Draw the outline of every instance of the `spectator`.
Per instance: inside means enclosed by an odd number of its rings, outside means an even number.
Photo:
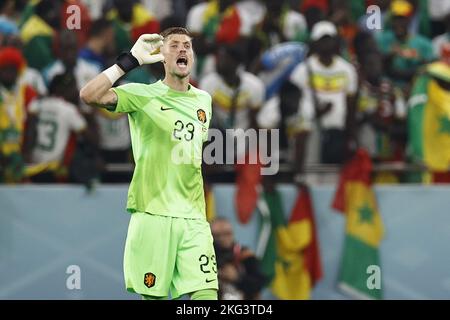
[[[82,87],[100,71],[96,65],[90,63],[85,60],[78,57],[76,34],[70,30],[64,30],[60,33],[58,41],[59,43],[58,55],[59,59],[55,61],[44,69],[43,72],[46,83],[50,83],[56,74],[67,73],[73,73],[77,81],[77,86]]]
[[[92,64],[97,66],[98,70],[104,70],[107,66],[107,57],[115,52],[115,42],[113,24],[109,21],[102,18],[94,21],[89,33],[86,45],[80,51],[78,57]]]
[[[26,85],[18,83],[18,78],[25,65],[25,61],[21,53],[18,49],[11,47],[0,48],[0,182],[13,183],[21,182],[24,175],[24,161],[22,153],[24,146],[24,130],[27,118],[27,106],[36,95],[33,89]]]
[[[357,109],[358,139],[359,145],[364,146],[375,161],[404,161],[406,133],[406,103],[401,90],[395,87],[390,80],[383,76],[383,68],[381,54],[376,52],[366,52],[360,58],[360,82],[358,90]]]
[[[291,74],[290,81],[300,89],[302,94],[298,120],[292,120],[291,127],[299,134],[297,143],[300,147],[296,152],[296,158],[301,170],[305,153],[316,152],[312,149],[307,151],[301,149],[307,145],[301,141],[307,138],[309,132],[313,133],[312,138],[317,139],[318,128],[314,125],[317,118],[321,138],[319,142],[312,139],[311,148],[320,145],[320,162],[325,163],[342,163],[345,159],[348,144],[352,136],[352,128],[354,112],[354,96],[356,92],[357,80],[355,68],[338,54],[336,37],[337,33],[336,27],[328,21],[322,21],[314,25],[311,34],[312,55],[304,62],[298,65]]]
[[[217,56],[217,72],[210,73],[201,79],[199,87],[203,90],[207,91],[212,97],[213,111],[214,117],[212,118],[211,127],[223,130],[228,129],[242,129],[257,128],[256,116],[264,101],[265,91],[264,85],[262,81],[254,75],[239,68],[242,61],[242,52],[235,46],[223,46],[218,49]],[[245,155],[246,150],[238,149],[237,154],[238,157]],[[229,148],[227,142],[227,152],[233,152]],[[234,148],[234,143],[231,147]]]
[[[51,82],[56,75],[64,73],[73,74],[76,80],[76,87],[79,88],[85,85],[93,77],[100,72],[96,65],[90,63],[83,59],[78,57],[77,50],[77,38],[75,33],[71,30],[64,30],[59,34],[58,45],[59,48],[58,53],[59,59],[44,69],[43,74],[47,84]],[[68,101],[77,106],[80,105],[80,112],[82,112],[88,123],[89,132],[98,132],[98,126],[95,115],[95,111],[87,105],[80,103],[78,94],[67,95]],[[97,146],[98,142],[92,142]]]
[[[256,128],[256,113],[261,106],[264,100],[265,91],[263,82],[252,74],[241,69],[240,65],[242,61],[242,53],[237,46],[223,46],[218,49],[216,60],[217,66],[217,71],[209,74],[201,80],[200,87],[211,95],[213,100],[213,111],[215,114],[215,127],[221,129],[236,128],[247,129],[251,127]]]
[[[29,136],[33,137],[31,159],[29,159],[33,167],[34,175],[30,178],[34,182],[55,182],[68,177],[68,164],[69,140],[72,133],[82,136],[87,137],[87,124],[77,107],[70,102],[74,100],[72,95],[77,95],[78,92],[75,79],[72,74],[60,74],[53,77],[49,87],[49,96],[38,99],[31,104],[29,109],[30,117],[28,129],[31,131]]]
[[[214,240],[214,244],[216,255],[219,283],[219,299],[224,300],[254,300],[260,298],[260,293],[266,283],[266,279],[261,270],[260,262],[251,250],[238,244],[234,238],[232,226],[230,222],[224,218],[215,218],[211,224],[211,228]]]
[[[111,64],[111,57],[115,57],[116,46],[115,43],[115,35],[112,21],[104,19],[99,19],[94,22],[89,35],[88,41],[86,46],[79,51],[79,58],[95,66],[100,70],[104,70],[107,66]],[[128,73],[124,78],[126,82],[150,83],[155,81],[155,78],[152,74],[151,68],[155,68],[155,66],[144,66],[135,69]]]
[[[24,44],[24,55],[29,66],[38,69],[40,72],[46,66],[55,60],[52,48],[55,35],[60,28],[60,20],[59,16],[61,11],[61,5],[59,0],[43,0],[38,3],[34,9],[34,13],[24,24],[21,29],[21,38]]]
[[[419,35],[411,34],[408,29],[410,23],[410,19],[413,12],[413,6],[404,0],[394,0],[391,4],[390,10],[392,15],[392,30],[386,30],[376,36],[377,42],[380,49],[384,56],[386,72],[389,77],[395,84],[400,86],[404,91],[407,96],[410,84],[419,67],[423,64],[429,62],[434,58],[432,46],[430,40]]]

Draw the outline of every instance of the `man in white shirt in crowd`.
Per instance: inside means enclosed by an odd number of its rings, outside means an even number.
[[[320,21],[314,25],[311,34],[311,49],[313,53],[307,60],[299,64],[291,74],[290,81],[301,90],[302,95],[297,116],[293,119],[292,124],[304,141],[307,136],[311,137],[306,153],[309,162],[317,162],[318,157],[322,163],[331,164],[342,163],[345,159],[347,148],[353,133],[353,124],[355,101],[354,97],[357,89],[357,75],[354,66],[338,55],[337,28],[329,21]],[[297,157],[303,156],[306,150],[297,150]],[[300,143],[300,149],[305,147],[305,143]],[[319,157],[311,156],[319,151]],[[320,150],[311,149],[316,147],[320,145]],[[320,139],[316,136],[320,132]]]
[[[71,74],[62,74],[54,77],[49,87],[50,95],[33,101],[29,108],[29,126],[27,130],[31,130],[34,134],[27,135],[34,137],[31,149],[31,159],[26,159],[32,164],[31,168],[32,176],[31,180],[37,182],[52,182],[56,181],[63,176],[67,176],[67,172],[62,171],[64,164],[67,146],[72,133],[88,138],[87,133],[87,124],[77,107],[68,101],[74,98],[70,96],[73,91],[77,92],[75,80]]]
[[[259,78],[252,74],[241,69],[240,65],[242,61],[242,54],[237,46],[230,45],[226,46],[225,45],[218,48],[216,59],[216,67],[217,71],[210,73],[201,79],[199,84],[199,88],[209,93],[212,97],[213,111],[214,116],[210,127],[222,130],[231,129],[242,129],[257,128],[256,120],[256,116],[264,101],[265,95],[265,88],[264,84]],[[242,149],[236,151],[237,156],[244,156],[246,150]],[[227,140],[227,153],[232,151],[233,146]]]
[[[82,87],[99,72],[100,68],[96,65],[78,57],[78,51],[76,33],[71,30],[62,30],[59,36],[58,60],[47,66],[43,71],[44,79],[48,85],[56,75],[68,72],[73,73],[77,81],[77,86]]]

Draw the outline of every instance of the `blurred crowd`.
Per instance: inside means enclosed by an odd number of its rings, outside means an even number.
[[[118,54],[129,49],[142,33],[157,33],[171,26],[185,26],[192,34],[197,63],[192,75],[192,83],[211,94],[213,101],[213,119],[211,126],[221,130],[259,128],[280,129],[279,161],[291,164],[297,179],[302,180],[305,163],[342,164],[356,147],[363,146],[367,149],[375,162],[418,162],[409,151],[412,143],[408,128],[408,113],[414,103],[430,94],[427,88],[417,95],[418,81],[425,75],[436,80],[443,97],[448,97],[450,86],[450,0],[240,0],[211,0],[207,1],[183,0],[0,0],[0,182],[88,182],[101,178],[106,164],[132,163],[131,144],[127,116],[89,107],[80,101],[78,91],[93,77],[114,63]],[[162,64],[141,66],[128,74],[115,85],[131,82],[151,83],[164,77]],[[450,109],[442,124],[442,132],[450,134]],[[384,175],[384,179],[401,181],[404,177]],[[366,8],[375,4],[380,9],[367,13]]]

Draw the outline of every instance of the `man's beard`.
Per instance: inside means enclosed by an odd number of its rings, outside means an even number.
[[[175,76],[175,77],[179,79],[183,79],[189,76],[190,75],[190,71],[189,71],[185,74],[180,74],[176,72],[171,73]]]

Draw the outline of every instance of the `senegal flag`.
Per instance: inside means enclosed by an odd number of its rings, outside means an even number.
[[[292,212],[289,222],[286,224],[285,222],[280,194],[276,190],[272,192],[263,194],[270,216],[270,222],[272,227],[272,231],[262,261],[263,270],[270,281],[270,287],[273,294],[280,299],[293,300],[310,299],[312,289],[314,285],[322,276],[322,272],[316,235],[311,199],[307,189],[303,188],[300,192]]]
[[[437,172],[447,171],[450,166],[450,91],[440,87],[439,81],[450,83],[450,66],[442,62],[436,62],[426,66],[426,72],[418,78],[415,82],[409,104],[410,106],[408,117],[409,145],[409,152],[415,161],[424,163],[431,170]]]
[[[382,287],[377,285],[381,280],[372,282],[370,278],[374,267],[380,269],[380,262],[378,249],[383,237],[383,225],[376,201],[375,195],[370,183],[371,161],[366,151],[359,149],[354,157],[343,169],[332,207],[346,214],[346,234],[338,281],[341,289],[355,298],[361,298],[382,299]]]

